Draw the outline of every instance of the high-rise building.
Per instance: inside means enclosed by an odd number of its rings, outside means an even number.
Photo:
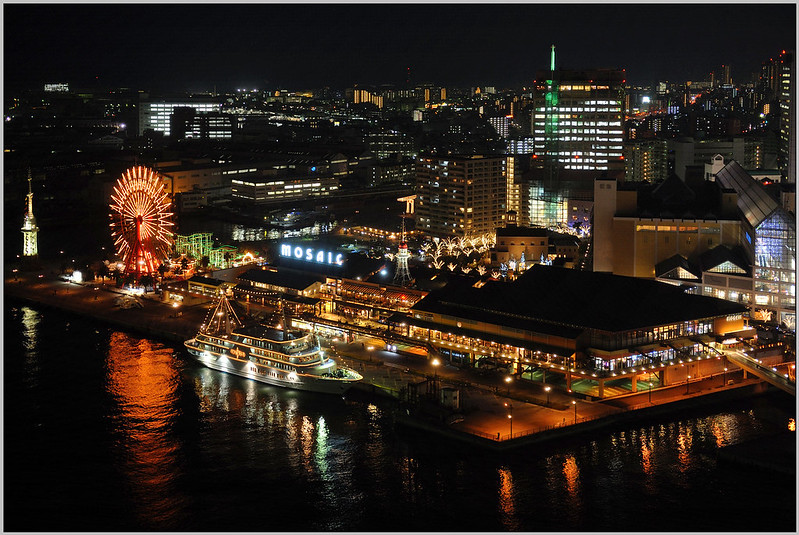
[[[735,160],[744,168],[753,170],[764,166],[765,156],[764,140],[755,138],[739,136],[734,138],[698,140],[688,137],[684,137],[667,141],[668,152],[673,156],[674,172],[682,179],[686,179],[686,170],[688,166],[702,165],[710,160],[717,154],[723,156],[726,161]]]
[[[196,113],[193,108],[181,108],[174,108],[170,121],[170,136],[175,139],[228,139],[232,138],[234,126],[231,115],[220,113]]]
[[[720,80],[723,85],[728,85],[732,84],[731,69],[729,64],[723,64],[721,67],[721,73]]]
[[[416,212],[417,230],[436,236],[454,236],[465,237],[491,233],[503,224],[506,211],[506,198],[507,192],[506,177],[507,161],[505,156],[442,156],[420,157],[417,162],[416,175],[417,195]]]
[[[507,138],[509,134],[510,128],[510,124],[512,117],[508,115],[503,115],[499,116],[488,117],[488,121],[495,130],[496,130],[497,134],[503,138]]]
[[[153,130],[157,132],[161,132],[166,136],[170,136],[172,123],[171,118],[176,108],[189,108],[193,109],[195,114],[210,113],[219,113],[222,105],[214,100],[198,98],[187,98],[170,100],[148,101],[141,101],[139,109],[139,135],[141,135],[147,130]]]
[[[379,108],[383,108],[384,102],[384,97],[381,95],[371,91],[370,90],[354,88],[353,91],[353,103],[357,104],[364,103],[369,103],[373,104]]]
[[[624,143],[625,181],[641,181],[654,182],[668,178],[668,157],[667,144],[665,140],[652,139]]]
[[[521,194],[523,189],[520,181],[517,181],[517,162],[515,156],[508,156],[506,163],[506,202],[508,213],[514,213],[514,224],[518,224],[518,214],[522,214],[525,208]],[[527,222],[523,215],[519,224],[523,225]]]
[[[782,51],[779,60],[779,105],[780,119],[779,128],[780,132],[779,141],[779,165],[785,181],[796,183],[796,169],[795,110],[794,104],[795,98],[795,89],[794,56],[793,52]]]
[[[416,155],[416,151],[414,147],[413,139],[405,133],[386,129],[381,129],[380,131],[367,133],[364,137],[364,142],[369,150],[379,159],[384,159],[394,155],[398,155],[408,157],[412,157]]]
[[[534,106],[532,117],[532,129],[536,147],[535,153],[543,165],[552,165],[557,169],[580,170],[620,170],[624,168],[622,151],[623,139],[623,113],[625,73],[621,70],[604,69],[582,70],[571,70],[555,69],[553,45],[550,70],[538,72],[533,92]]]
[[[533,154],[535,150],[535,140],[531,137],[524,137],[520,139],[511,139],[507,141],[506,150],[508,154],[520,155],[527,154]]]

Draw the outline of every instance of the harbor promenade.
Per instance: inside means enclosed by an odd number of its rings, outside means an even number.
[[[357,335],[350,342],[329,340],[325,342],[335,357],[364,376],[358,390],[399,399],[411,389],[433,394],[424,398],[436,399],[442,389],[449,388],[459,393],[457,410],[436,410],[414,414],[399,412],[399,421],[404,424],[480,445],[501,449],[505,449],[677,409],[709,402],[713,396],[739,397],[766,390],[769,386],[754,376],[745,377],[740,370],[652,391],[642,391],[601,401],[578,399],[572,393],[525,379],[507,380],[507,375],[473,368],[459,368],[445,363],[434,366],[426,356],[409,351],[385,351],[369,336]],[[123,293],[109,282],[75,283],[63,280],[51,272],[6,275],[5,296],[71,312],[142,334],[179,344],[195,334],[206,317],[210,303],[176,307],[161,302],[154,294],[140,298],[143,307],[121,308],[114,302]],[[427,403],[436,409],[437,402]]]

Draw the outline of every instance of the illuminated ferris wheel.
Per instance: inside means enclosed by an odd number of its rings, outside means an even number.
[[[118,181],[111,196],[111,226],[117,254],[124,262],[124,273],[134,275],[137,281],[142,275],[154,275],[164,259],[168,258],[172,245],[171,203],[164,188],[161,177],[151,169],[141,166],[136,166],[127,170]]]

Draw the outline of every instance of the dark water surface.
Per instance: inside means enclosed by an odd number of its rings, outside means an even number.
[[[172,346],[136,336],[81,318],[6,301],[4,331],[4,525],[5,531],[140,531],[144,530],[251,531],[795,531],[796,522],[796,478],[717,460],[718,447],[785,432],[787,418],[795,414],[794,399],[779,393],[599,433],[561,443],[523,449],[508,455],[495,455],[393,426],[390,402],[336,397],[275,388],[202,368]]]

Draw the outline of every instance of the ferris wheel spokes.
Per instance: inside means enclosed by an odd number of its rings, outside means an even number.
[[[142,166],[137,166],[127,170],[118,181],[111,196],[111,228],[117,253],[124,263],[124,274],[134,276],[137,281],[144,275],[154,275],[162,261],[167,258],[171,250],[172,242],[170,229],[172,225],[171,203],[165,191],[160,176],[152,170]]]

